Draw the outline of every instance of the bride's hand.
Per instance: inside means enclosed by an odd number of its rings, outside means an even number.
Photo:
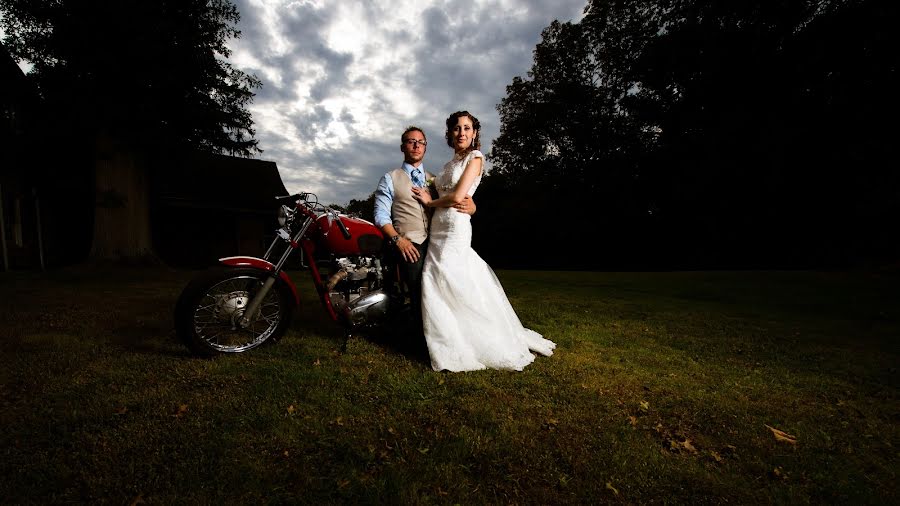
[[[423,188],[413,187],[412,189],[413,193],[413,197],[424,205],[428,206],[427,205],[432,199],[430,193],[427,188]]]

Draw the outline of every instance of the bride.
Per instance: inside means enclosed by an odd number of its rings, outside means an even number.
[[[430,243],[426,254],[422,279],[422,312],[425,338],[434,370],[465,371],[489,368],[515,370],[521,370],[535,359],[532,351],[547,356],[552,355],[555,344],[533,331],[523,327],[493,271],[471,247],[471,216],[450,209],[467,195],[473,195],[481,180],[484,156],[480,151],[480,122],[467,111],[459,111],[447,117],[445,138],[455,154],[434,181],[439,197],[433,200],[427,189],[413,188],[414,197],[428,207],[436,208],[429,232]]]

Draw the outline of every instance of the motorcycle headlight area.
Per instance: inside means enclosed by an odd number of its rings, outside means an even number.
[[[284,227],[288,224],[292,222],[294,217],[295,211],[287,206],[283,205],[279,209],[277,219],[279,226]]]

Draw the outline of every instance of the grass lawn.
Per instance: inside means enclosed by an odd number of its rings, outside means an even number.
[[[555,356],[539,358],[523,372],[485,371],[455,374],[432,372],[420,348],[398,345],[389,338],[354,338],[341,354],[342,334],[321,309],[308,276],[292,272],[305,302],[286,337],[277,345],[212,360],[192,358],[174,336],[171,312],[180,289],[194,273],[167,269],[89,269],[81,267],[45,273],[0,272],[0,496],[5,504],[103,503],[118,504],[398,503],[402,504],[759,503],[898,504],[899,433],[898,342],[900,326],[900,275],[895,273],[746,272],[614,273],[501,271],[497,272],[524,324],[559,344]]]

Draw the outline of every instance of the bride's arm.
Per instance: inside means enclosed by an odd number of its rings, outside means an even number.
[[[453,191],[442,197],[432,200],[427,189],[413,188],[414,197],[421,202],[427,207],[453,207],[462,202],[467,196],[468,189],[471,187],[477,177],[481,174],[483,163],[482,157],[476,157],[469,162],[463,172]]]

